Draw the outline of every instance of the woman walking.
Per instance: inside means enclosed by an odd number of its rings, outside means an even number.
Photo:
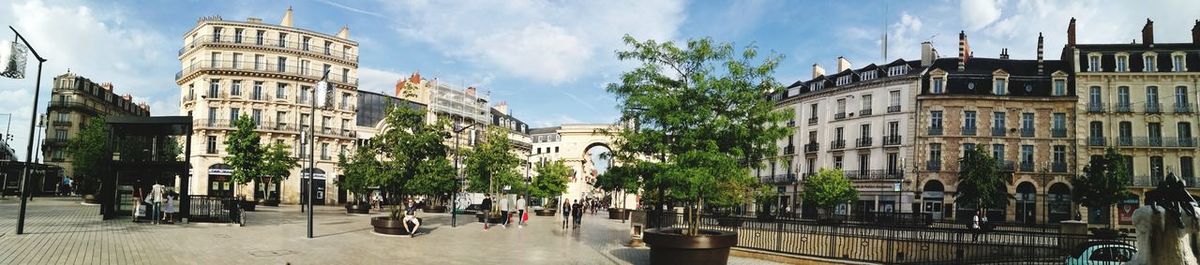
[[[568,224],[570,220],[571,204],[566,200],[564,200],[561,209],[562,215],[561,213],[562,219],[562,227],[564,230],[568,228]]]

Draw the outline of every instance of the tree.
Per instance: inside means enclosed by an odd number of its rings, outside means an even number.
[[[625,200],[624,195],[630,191],[636,192],[640,187],[642,179],[647,177],[652,174],[654,169],[652,163],[640,161],[625,163],[611,167],[603,174],[597,177],[595,186],[607,192],[617,193],[621,195],[620,202],[624,203]],[[613,200],[618,200],[615,196]]]
[[[756,47],[750,45],[738,52],[730,43],[715,43],[709,38],[689,40],[683,48],[673,42],[639,41],[627,35],[623,40],[630,48],[616,53],[619,59],[641,63],[636,68],[622,74],[619,83],[608,84],[607,90],[617,96],[621,111],[620,123],[634,126],[617,132],[614,154],[619,160],[630,161],[649,157],[658,158],[656,174],[643,181],[644,190],[659,193],[655,197],[683,202],[688,214],[686,235],[699,235],[699,209],[708,206],[731,206],[750,202],[756,182],[747,169],[778,151],[775,142],[788,135],[789,130],[781,125],[792,116],[791,112],[775,110],[768,96],[783,89],[773,78],[773,72],[782,57],[774,55],[758,60]]]
[[[805,200],[815,205],[827,213],[832,212],[833,208],[840,204],[848,203],[857,198],[857,190],[853,187],[848,179],[844,177],[844,172],[840,169],[828,169],[822,168],[815,174],[806,178],[804,181],[803,195]]]
[[[455,191],[457,184],[454,167],[450,164],[449,160],[444,157],[439,159],[435,158],[418,165],[418,173],[414,177],[406,183],[406,189],[414,194],[426,195],[435,199],[433,201],[435,206],[440,206],[447,199],[447,195]]]
[[[111,159],[111,154],[107,154],[106,143],[109,137],[109,130],[103,117],[90,118],[77,135],[77,136],[68,140],[67,152],[72,159],[71,163],[73,170],[73,179],[76,191],[80,194],[94,194],[97,190],[99,172],[104,172],[106,163]]]
[[[368,182],[378,186],[387,193],[401,196],[388,196],[394,200],[402,196],[408,191],[407,182],[414,179],[437,178],[429,175],[442,175],[447,174],[444,168],[438,166],[422,165],[427,163],[442,164],[447,159],[448,149],[444,142],[451,135],[447,132],[448,124],[444,119],[433,123],[426,123],[425,114],[422,110],[414,109],[404,106],[392,105],[389,109],[384,119],[385,127],[383,131],[372,138],[373,145],[368,149],[357,152],[372,152],[380,158],[380,169],[373,174],[365,176]]]
[[[1090,209],[1104,209],[1109,208],[1121,200],[1130,196],[1128,189],[1131,180],[1129,170],[1126,166],[1126,158],[1117,152],[1115,148],[1109,146],[1103,156],[1093,156],[1088,165],[1084,167],[1082,174],[1071,179],[1071,183],[1074,188],[1072,196],[1074,201],[1078,202]],[[1108,224],[1110,228],[1113,224],[1113,220],[1109,220]]]
[[[490,194],[496,194],[496,188],[511,187],[511,191],[521,191],[524,185],[523,177],[516,169],[521,166],[521,159],[511,152],[512,148],[506,129],[499,127],[488,128],[481,140],[470,150],[466,150],[464,156],[464,172],[467,176],[470,183],[468,190],[474,192],[486,192]],[[493,207],[499,207],[496,203]]]
[[[1006,176],[998,170],[998,160],[987,154],[982,145],[977,145],[975,149],[968,150],[963,158],[959,162],[960,167],[956,197],[956,201],[974,205],[978,211],[1006,205],[1008,201],[1008,195],[1005,191],[1006,183]]]
[[[232,171],[230,179],[235,185],[234,190],[237,190],[236,185],[240,185],[265,175],[263,169],[264,150],[260,142],[258,133],[254,131],[256,125],[254,121],[247,116],[244,115],[234,120],[233,123],[235,130],[229,133],[225,141],[227,156],[222,160],[231,167]]]
[[[529,188],[529,195],[533,197],[544,198],[551,198],[562,195],[567,189],[568,176],[573,172],[561,159],[541,165],[537,169],[537,176],[533,178],[532,182]],[[598,178],[597,182],[601,181]]]
[[[374,181],[374,176],[382,174],[383,166],[381,162],[377,159],[375,150],[370,146],[364,146],[359,148],[350,155],[344,154],[339,154],[338,165],[344,176],[337,181],[337,185],[349,191],[353,194],[355,201],[361,201],[365,200],[364,195],[369,191],[370,187],[377,185]]]
[[[263,195],[268,200],[273,199],[278,200],[278,198],[269,198],[268,186],[280,182],[288,177],[291,169],[300,166],[298,159],[292,156],[289,151],[290,147],[282,142],[269,145],[262,161],[262,167]]]

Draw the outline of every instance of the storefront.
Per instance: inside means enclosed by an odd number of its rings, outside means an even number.
[[[922,210],[926,213],[930,213],[930,214],[934,220],[940,220],[944,218],[943,214],[944,196],[944,185],[939,181],[935,180],[931,180],[926,183],[921,194],[923,205]]]
[[[1017,185],[1015,198],[1016,204],[1015,220],[1020,223],[1031,224],[1036,224],[1037,220],[1036,215],[1036,189],[1032,183],[1028,182],[1023,182]]]
[[[233,195],[233,184],[230,177],[231,177],[233,171],[230,166],[223,164],[215,164],[209,167],[208,171],[207,196],[232,197]]]

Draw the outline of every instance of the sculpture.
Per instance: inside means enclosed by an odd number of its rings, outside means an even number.
[[[1133,259],[1127,263],[1136,265],[1149,264],[1170,264],[1197,265],[1197,258],[1191,248],[1192,244],[1198,243],[1197,232],[1200,232],[1200,220],[1197,216],[1196,202],[1186,190],[1184,184],[1173,174],[1169,174],[1155,189],[1146,193],[1146,205],[1133,212],[1133,221],[1137,232],[1136,253]]]

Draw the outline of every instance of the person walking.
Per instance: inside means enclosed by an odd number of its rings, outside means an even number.
[[[572,208],[573,228],[577,229],[580,227],[584,209],[582,204],[576,199],[575,201],[571,208]]]
[[[168,191],[165,200],[165,205],[164,209],[165,215],[163,220],[170,224],[175,223],[173,218],[176,211],[175,207],[174,202],[176,195],[173,191]]]
[[[133,222],[138,222],[140,217],[145,216],[145,210],[143,206],[144,202],[143,200],[144,196],[143,191],[140,187],[136,189],[133,195],[133,201],[132,203],[134,207],[132,215],[133,215]]]
[[[158,183],[152,185],[151,196],[152,202],[152,207],[153,211],[151,215],[154,224],[159,224],[159,220],[161,212],[161,204],[163,200],[164,190],[165,186]]]
[[[981,232],[982,228],[980,222],[981,221],[980,214],[981,211],[977,211],[973,217],[970,229],[972,233],[972,240],[973,242],[978,240],[978,237]]]
[[[485,197],[481,204],[481,210],[483,213],[483,219],[484,231],[488,231],[489,225],[490,214],[492,207],[492,200],[489,194],[485,194]]]
[[[526,202],[525,198],[519,194],[516,203],[516,208],[518,213],[518,217],[519,223],[518,221],[519,228],[523,228],[525,226]]]
[[[511,219],[510,212],[510,203],[508,199],[508,194],[502,194],[499,203],[499,205],[502,217],[501,223],[504,228],[507,229],[507,225]]]
[[[568,223],[570,222],[571,206],[570,202],[567,200],[563,200],[563,203],[561,208],[562,226],[564,230],[568,228]]]

